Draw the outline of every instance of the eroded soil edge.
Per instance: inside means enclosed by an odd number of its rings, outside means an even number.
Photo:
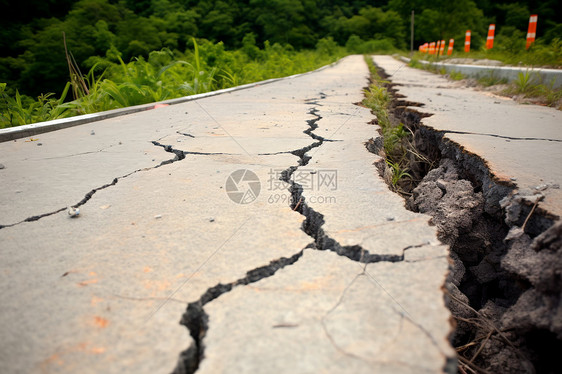
[[[409,102],[398,96],[391,82],[386,88],[393,96],[390,112],[393,121],[403,123],[410,132],[410,142],[414,148],[412,155],[418,153],[424,160],[412,156],[409,165],[410,179],[401,185],[407,209],[431,215],[433,224],[438,228],[439,239],[450,246],[451,269],[446,288],[446,302],[453,315],[456,328],[450,339],[458,353],[459,372],[555,373],[557,352],[562,352],[562,224],[558,218],[541,209],[540,202],[543,197],[539,191],[518,191],[515,185],[496,179],[490,172],[484,160],[446,138],[446,134],[424,126],[423,118],[429,116],[413,108],[423,105]],[[366,143],[367,150],[385,157],[381,138]],[[383,162],[378,165],[382,175],[389,182],[389,166]],[[388,80],[383,71],[378,71],[381,76]]]

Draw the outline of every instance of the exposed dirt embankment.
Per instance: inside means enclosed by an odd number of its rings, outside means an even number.
[[[424,114],[411,107],[421,105],[400,100],[389,83],[387,90],[395,95],[390,110],[393,121],[403,123],[410,133],[410,142],[415,149],[410,153],[424,156],[411,158],[409,166],[411,179],[401,187],[411,186],[403,191],[408,209],[430,215],[442,241],[450,246],[451,272],[446,288],[446,301],[454,317],[456,329],[451,339],[459,355],[459,372],[553,373],[558,371],[557,357],[562,349],[562,222],[540,208],[541,191],[518,191],[515,186],[495,179],[482,159],[447,139],[446,135],[423,125]],[[385,152],[373,142],[367,145],[369,150],[380,154]],[[388,176],[388,166],[381,165],[382,174]]]

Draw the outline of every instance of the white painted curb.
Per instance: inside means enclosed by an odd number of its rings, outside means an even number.
[[[530,74],[530,78],[533,83],[541,83],[549,86],[551,83],[553,88],[557,88],[562,86],[562,70],[556,69],[530,68],[525,67],[493,66],[472,65],[460,64],[450,64],[443,62],[437,62],[433,63],[419,59],[419,62],[425,65],[432,65],[439,68],[443,68],[449,73],[452,71],[459,72],[466,76],[477,78],[494,76],[494,78],[505,79],[509,82],[517,81],[520,73],[525,74]],[[410,59],[406,57],[399,57],[402,61],[409,63]]]

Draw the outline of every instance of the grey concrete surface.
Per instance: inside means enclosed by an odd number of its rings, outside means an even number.
[[[364,142],[377,135],[370,111],[353,104],[361,101],[369,72],[361,56],[351,56],[331,67],[309,74],[162,108],[126,115],[34,136],[38,140],[20,139],[0,144],[0,226],[0,373],[172,373],[182,352],[196,343],[179,321],[188,306],[218,284],[234,284],[232,290],[203,305],[209,322],[201,342],[205,349],[199,371],[217,373],[251,373],[366,372],[397,373],[442,372],[455,355],[447,340],[451,327],[442,289],[449,269],[447,247],[439,244],[426,216],[405,211],[404,202],[385,186],[373,163],[381,159],[365,149]],[[253,171],[262,183],[259,196],[249,204],[235,204],[226,193],[228,176],[241,168]],[[307,217],[289,207],[289,184],[277,180],[283,171],[293,170],[293,186],[302,186]],[[297,261],[247,285],[236,283],[252,271],[279,259],[295,257]],[[336,183],[306,189],[307,176],[332,175],[337,171]],[[301,227],[315,216],[312,211],[323,216],[324,224],[307,234]],[[78,205],[79,216],[71,219],[65,208]],[[299,166],[304,152],[310,159],[307,165]],[[310,135],[304,132],[312,123],[318,126]],[[240,188],[256,186],[247,181]]]
[[[202,363],[200,373],[234,372],[285,373],[433,373],[443,370],[443,357],[449,355],[450,350],[443,339],[435,339],[435,332],[446,333],[448,322],[439,311],[442,298],[431,290],[440,286],[442,281],[438,277],[427,279],[428,272],[435,271],[440,272],[448,261],[443,255],[420,262],[380,263],[364,265],[352,262],[331,252],[315,252],[306,249],[303,258],[294,265],[283,269],[275,276],[233,291],[208,306],[211,322],[208,334],[207,358]],[[420,303],[417,295],[426,294],[429,298]],[[280,356],[278,352],[286,352],[287,357]],[[256,320],[255,314],[263,316]]]
[[[535,105],[521,105],[511,99],[465,87],[461,82],[452,82],[441,76],[409,67],[404,63],[389,56],[375,56],[373,61],[388,74],[398,93],[405,96],[405,100],[423,105],[412,109],[432,115],[423,119],[423,124],[446,134],[445,137],[462,146],[466,151],[476,154],[485,160],[493,175],[500,180],[514,183],[520,191],[539,191],[545,195],[545,200],[539,203],[539,207],[558,217],[562,216],[562,167],[562,112],[556,109]]]
[[[493,77],[499,79],[504,79],[511,83],[518,80],[520,74],[528,74],[532,83],[539,84],[544,84],[548,86],[552,85],[552,88],[559,88],[562,84],[562,70],[558,69],[521,67],[511,66],[490,66],[452,63],[444,62],[435,62],[431,63],[427,61],[421,60],[419,62],[425,65],[431,64],[439,68],[444,68],[448,73],[453,72],[459,72],[466,76],[476,78]],[[406,57],[400,57],[404,62],[409,63],[410,59]]]
[[[308,152],[313,157],[306,169],[338,170],[338,188],[333,191],[317,190],[306,190],[302,193],[307,199],[308,205],[325,216],[323,229],[326,234],[344,246],[358,245],[370,253],[382,255],[401,256],[407,246],[438,245],[435,228],[427,224],[427,217],[400,208],[404,205],[403,199],[397,195],[388,195],[388,185],[379,177],[378,170],[372,165],[381,158],[374,155],[365,156],[365,148],[362,140],[373,136],[373,126],[360,126],[360,121],[349,120],[342,126],[339,121],[325,121],[329,132],[338,128],[338,142],[325,142],[321,147]],[[385,214],[357,214],[357,212],[369,212],[375,206]],[[318,115],[329,117],[327,111],[321,106]],[[326,203],[327,197],[333,197],[338,204]],[[412,234],[407,236],[403,235],[405,229]],[[342,210],[342,206],[351,208]]]

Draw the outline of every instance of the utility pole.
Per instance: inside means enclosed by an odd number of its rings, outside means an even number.
[[[414,10],[412,10],[411,15],[411,42],[410,49],[411,54],[413,54],[414,36]]]

